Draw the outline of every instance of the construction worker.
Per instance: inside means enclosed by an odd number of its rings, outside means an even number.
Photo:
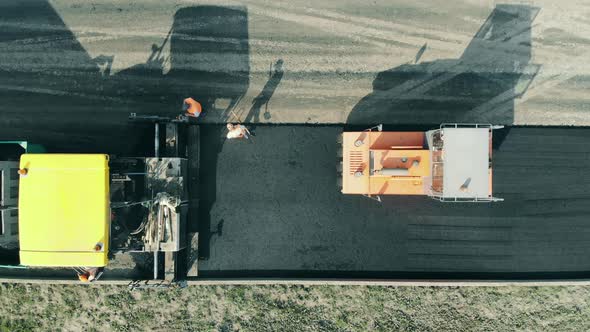
[[[251,134],[249,130],[243,125],[239,124],[235,124],[228,123],[226,127],[227,127],[228,131],[227,135],[227,139],[231,139],[244,138],[248,139]]]
[[[79,272],[78,277],[81,282],[89,282],[89,273],[85,272],[86,273],[80,273]]]
[[[186,116],[197,118],[201,115],[202,111],[202,107],[201,104],[192,98],[188,98],[184,99],[183,104],[183,112],[184,110]]]
[[[85,282],[92,282],[99,279],[103,272],[103,268],[91,267],[93,268],[86,268],[82,271],[78,273],[78,277],[80,281]]]

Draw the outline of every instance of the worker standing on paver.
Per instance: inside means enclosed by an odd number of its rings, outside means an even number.
[[[228,123],[226,127],[227,127],[228,131],[227,135],[227,139],[233,139],[244,138],[249,139],[249,138],[251,134],[250,132],[244,125],[240,124],[235,124]]]
[[[202,111],[202,107],[200,103],[193,99],[193,98],[190,97],[183,100],[183,112],[184,110],[186,116],[197,118],[201,115]]]

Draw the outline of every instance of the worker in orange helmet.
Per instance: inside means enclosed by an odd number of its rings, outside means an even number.
[[[191,117],[197,118],[201,115],[202,111],[202,107],[200,103],[193,99],[193,98],[190,97],[183,100],[183,111],[185,111],[185,115]]]
[[[79,274],[78,273],[78,277],[81,282],[89,282],[90,280],[89,281],[90,277],[90,274],[87,272]]]
[[[227,127],[228,131],[227,136],[226,134],[227,139],[231,139],[244,138],[248,139],[251,134],[249,130],[243,125],[239,124],[235,124],[228,123],[226,127]]]
[[[78,277],[81,282],[92,282],[99,279],[101,276],[103,272],[103,268],[91,267],[93,268],[85,268],[83,272],[79,273],[78,272]]]

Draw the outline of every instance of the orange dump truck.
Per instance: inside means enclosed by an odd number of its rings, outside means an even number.
[[[503,127],[486,124],[443,124],[437,129],[424,132],[385,132],[378,126],[368,130],[357,132],[344,132],[342,136],[342,194],[359,194],[380,199],[380,195],[426,195],[442,201],[463,202],[490,202],[503,200],[492,195],[492,131]]]

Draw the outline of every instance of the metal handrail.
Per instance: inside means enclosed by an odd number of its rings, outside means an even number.
[[[442,192],[435,192],[433,189],[429,196],[442,202],[498,202],[503,201],[505,199],[491,196],[489,197],[471,197],[467,198],[455,197],[444,197]],[[505,127],[501,125],[484,124],[472,123],[442,123],[440,126],[441,131],[445,128],[487,128],[491,130],[501,129]],[[432,162],[432,165],[437,164],[444,164],[444,162]]]
[[[482,124],[474,123],[444,123],[440,125],[440,129],[449,128],[488,128],[493,130],[505,128],[504,127],[503,125],[493,125],[489,123]]]

